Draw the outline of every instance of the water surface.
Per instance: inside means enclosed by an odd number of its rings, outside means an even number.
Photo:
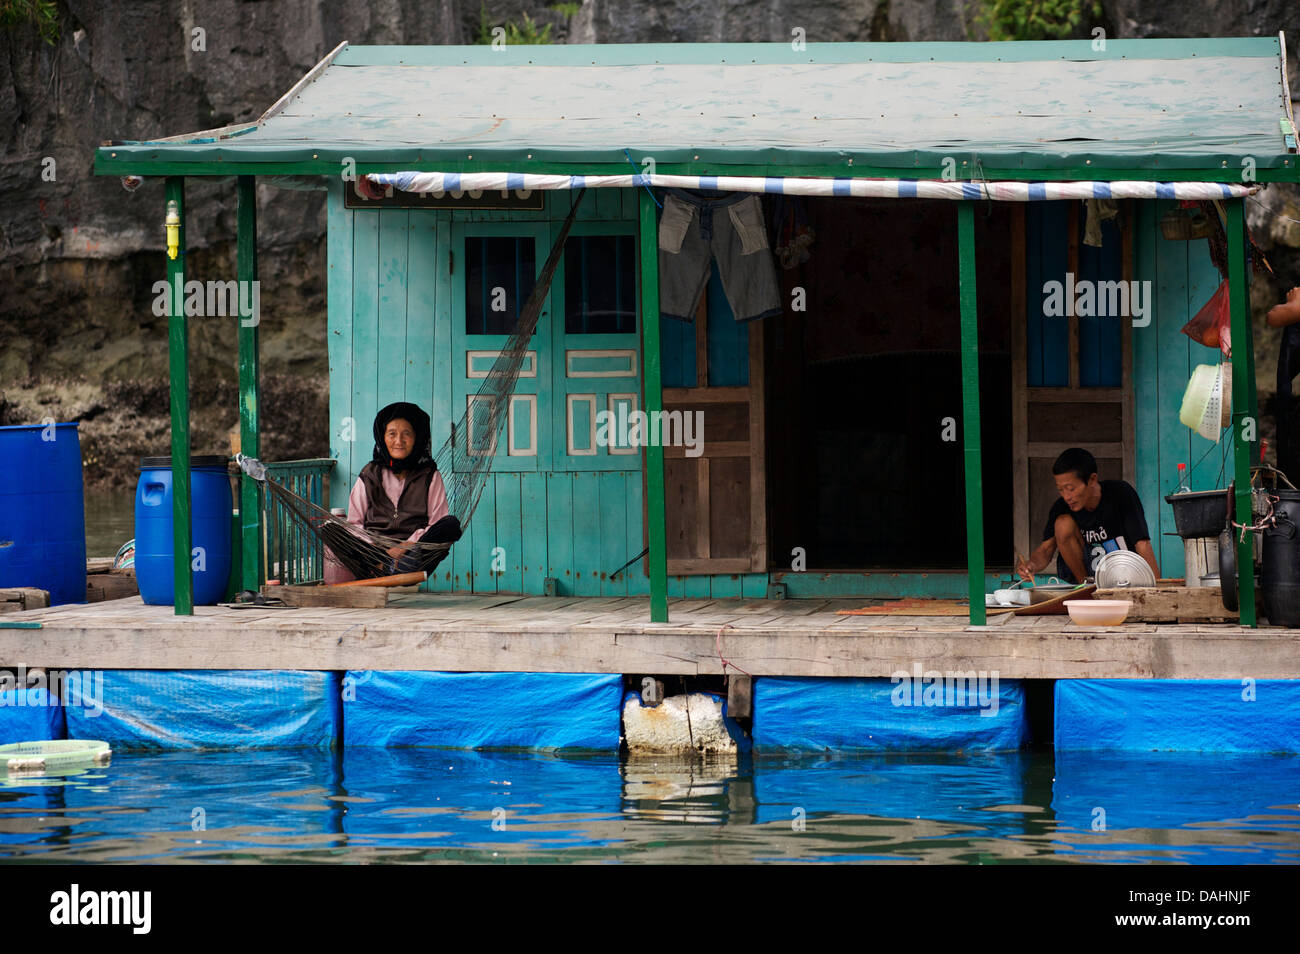
[[[335,751],[116,753],[109,767],[60,778],[0,778],[0,860],[76,862],[154,861],[430,862],[822,862],[1075,863],[1079,862],[1292,863],[1300,862],[1300,759],[1272,756],[1008,754],[985,756],[798,757],[702,763],[671,759],[357,748]]]

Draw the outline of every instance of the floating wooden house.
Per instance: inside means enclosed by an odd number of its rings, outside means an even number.
[[[240,280],[256,279],[255,178],[311,176],[327,191],[331,503],[339,507],[371,452],[370,423],[380,406],[406,399],[431,411],[436,447],[461,415],[505,339],[580,187],[588,188],[515,392],[484,495],[466,535],[426,586],[436,591],[648,597],[652,619],[666,620],[668,597],[972,596],[971,623],[984,622],[983,593],[1033,544],[1055,495],[1049,465],[1065,446],[1089,446],[1109,476],[1138,487],[1164,575],[1178,576],[1184,555],[1163,496],[1175,489],[1178,462],[1189,462],[1197,490],[1244,479],[1258,451],[1242,203],[1263,183],[1300,180],[1282,38],[965,43],[432,47],[337,47],[256,122],[158,141],[106,143],[95,155],[98,174],[164,176],[183,225],[186,177],[238,176]],[[664,186],[761,193],[774,246],[793,225],[811,229],[810,258],[778,271],[781,314],[737,323],[716,266],[690,323],[660,316],[657,226]],[[1192,368],[1218,357],[1178,332],[1220,284],[1204,242],[1163,238],[1161,219],[1184,199],[1217,199],[1226,215],[1234,337],[1233,426],[1219,449],[1178,422],[1178,407]],[[637,447],[597,439],[598,412],[702,412],[701,446]],[[171,318],[173,460],[189,459],[185,317]],[[245,321],[239,333],[243,450],[258,454],[257,326]],[[1091,282],[1111,303],[1052,314],[1053,282],[1066,291]],[[243,583],[261,582],[262,530],[245,519]],[[428,172],[417,192],[378,178],[384,199],[363,198],[356,177]],[[1249,560],[1241,561],[1244,624],[1255,623]],[[177,562],[177,613],[188,612],[186,560]],[[1105,221],[1090,200],[1115,200],[1119,216]],[[177,554],[188,554],[187,519],[177,519]]]

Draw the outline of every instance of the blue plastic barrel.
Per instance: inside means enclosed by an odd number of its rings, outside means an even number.
[[[193,600],[195,605],[213,605],[224,597],[231,567],[231,524],[232,502],[226,459],[218,456],[191,457],[191,565],[193,569]],[[135,504],[135,573],[140,594],[144,602],[151,605],[173,605],[175,600],[173,557],[173,483],[170,457],[142,457]]]
[[[85,603],[87,591],[82,459],[76,422],[42,425],[0,427],[0,587],[35,587],[49,592],[51,604]]]

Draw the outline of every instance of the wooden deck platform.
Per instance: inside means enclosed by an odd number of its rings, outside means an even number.
[[[733,666],[756,676],[884,676],[919,665],[928,670],[997,671],[1001,678],[1300,678],[1300,631],[1277,628],[1246,629],[1237,625],[1131,623],[1103,629],[1077,627],[1066,617],[993,617],[987,627],[972,627],[961,617],[839,616],[836,610],[861,606],[864,600],[672,600],[668,624],[650,623],[647,598],[567,598],[409,593],[395,596],[386,609],[233,609],[200,606],[192,618],[175,617],[170,607],[146,607],[138,597],[10,613],[0,618],[0,666],[109,669],[249,669],[594,672],[637,674],[721,674],[723,655]]]

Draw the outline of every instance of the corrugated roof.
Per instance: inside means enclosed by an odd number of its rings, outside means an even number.
[[[975,157],[988,177],[1084,169],[1106,179],[1105,170],[1146,170],[1152,178],[1185,169],[1239,176],[1243,158],[1252,157],[1260,179],[1296,177],[1296,155],[1288,152],[1283,129],[1289,120],[1279,38],[1109,40],[1103,52],[1088,41],[980,44],[812,44],[800,52],[787,44],[693,44],[609,46],[341,47],[262,120],[247,126],[150,143],[112,145],[98,150],[100,172],[237,172],[334,171],[349,157],[369,170],[604,171],[652,156],[660,170],[702,173],[765,168],[781,173],[852,175],[874,168],[921,173],[956,158],[958,178],[979,177]]]

